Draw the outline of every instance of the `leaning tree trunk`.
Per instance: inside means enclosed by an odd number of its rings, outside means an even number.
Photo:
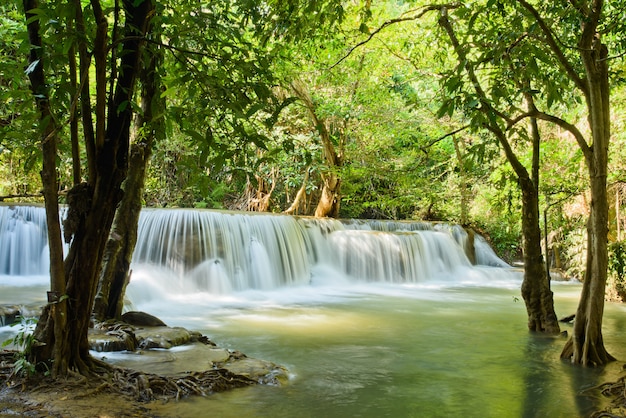
[[[70,250],[65,261],[65,277],[67,305],[67,333],[62,341],[57,341],[49,326],[54,317],[43,313],[35,338],[42,343],[33,353],[30,360],[36,363],[52,361],[55,374],[65,374],[73,370],[85,375],[90,374],[93,369],[93,361],[90,356],[87,335],[105,246],[117,206],[122,196],[121,185],[126,175],[128,154],[130,123],[132,116],[131,106],[125,106],[131,101],[145,34],[146,26],[154,6],[150,0],[139,4],[126,0],[123,5],[126,16],[122,46],[125,53],[120,60],[121,71],[116,80],[115,90],[109,103],[105,130],[101,130],[103,120],[97,119],[95,154],[93,173],[96,177],[89,179],[90,183],[73,188],[65,226],[66,237],[73,235]],[[101,36],[93,48],[96,59],[96,75],[100,73],[99,65],[107,65],[101,56],[109,50],[106,44],[106,36]],[[97,1],[91,1],[98,20],[100,33],[106,33],[106,18]],[[57,355],[55,347],[59,344],[67,349]],[[97,109],[103,105],[101,91],[99,90]],[[107,82],[100,74],[97,83]],[[99,119],[104,116],[104,112],[96,112]],[[50,349],[56,355],[50,358]]]

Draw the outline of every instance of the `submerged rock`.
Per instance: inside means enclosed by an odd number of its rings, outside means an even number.
[[[90,349],[99,352],[131,351],[135,351],[138,345],[136,337],[133,333],[123,329],[105,330],[107,329],[89,329],[88,334],[88,340]]]

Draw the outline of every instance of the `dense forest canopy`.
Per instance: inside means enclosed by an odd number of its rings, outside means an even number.
[[[624,231],[624,144],[623,58],[626,44],[623,2],[565,1],[542,5],[523,0],[436,4],[420,1],[365,2],[353,1],[212,1],[206,9],[185,1],[167,2],[94,1],[88,2],[34,2],[0,6],[0,198],[45,201],[51,217],[59,201],[75,209],[65,230],[73,247],[64,265],[58,255],[53,280],[60,295],[75,296],[80,323],[73,338],[81,339],[92,303],[101,304],[102,316],[115,316],[117,297],[98,285],[102,262],[128,265],[134,243],[113,238],[132,236],[132,221],[124,226],[115,212],[118,207],[135,214],[141,206],[220,208],[334,217],[444,220],[458,222],[488,234],[498,252],[509,260],[520,258],[523,245],[526,267],[545,263],[541,250],[530,256],[527,248],[539,248],[542,233],[551,264],[578,278],[597,278],[603,289],[608,264],[615,294],[620,296],[624,260],[617,258]],[[83,371],[91,366],[82,340],[72,358],[69,367]],[[588,254],[581,257],[585,234],[589,237]],[[95,231],[126,231],[98,238]],[[606,239],[614,243],[614,252],[606,256]],[[122,288],[126,275],[109,280]],[[84,285],[78,279],[78,270],[90,276]],[[89,250],[98,254],[87,262]]]

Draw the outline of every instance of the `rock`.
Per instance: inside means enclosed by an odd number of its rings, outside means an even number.
[[[168,326],[158,318],[154,316],[144,312],[134,311],[130,311],[122,314],[121,319],[128,324],[136,326],[161,327]]]
[[[121,329],[113,330],[89,329],[88,338],[90,349],[99,352],[128,351],[134,351],[137,347],[138,344],[134,334],[130,332]]]
[[[0,306],[0,326],[5,326],[10,325],[16,322],[17,318],[20,314],[19,307],[15,306]]]
[[[138,347],[143,349],[162,348],[168,349],[174,346],[178,346],[186,344],[191,341],[191,333],[185,329],[180,327],[169,327],[163,326],[161,327],[151,327],[143,329],[139,328],[135,330],[135,335],[138,341]]]

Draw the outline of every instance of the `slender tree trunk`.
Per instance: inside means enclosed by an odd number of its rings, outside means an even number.
[[[460,217],[459,221],[460,225],[468,225],[468,215],[469,189],[467,182],[467,177],[465,169],[464,159],[459,140],[454,136],[452,137],[459,170],[459,181],[460,203]]]
[[[501,129],[499,123],[487,123],[485,127],[495,135],[517,177],[522,193],[522,205],[523,209],[522,224],[524,247],[524,278],[522,286],[522,293],[527,309],[529,330],[553,334],[558,333],[560,329],[554,310],[553,297],[546,274],[541,249],[541,237],[539,223],[538,195],[539,185],[539,165],[540,137],[536,119],[532,117],[530,125],[533,151],[531,170],[530,174],[515,154],[507,137],[507,133]],[[484,112],[489,116],[501,115],[491,105],[471,62],[459,41],[445,9],[443,9],[438,22],[448,34],[459,61],[467,73],[476,93],[481,99],[480,111]],[[526,94],[526,99],[529,111],[536,110],[531,94]],[[527,86],[520,85],[520,88],[531,91],[527,82]]]
[[[32,19],[27,26],[31,47],[29,60],[32,67],[29,76],[31,87],[39,113],[41,129],[43,164],[41,174],[45,207],[50,255],[50,291],[48,295],[48,304],[44,310],[45,315],[49,318],[49,322],[39,322],[34,337],[39,341],[37,334],[45,331],[48,335],[48,339],[57,343],[38,347],[44,353],[46,359],[52,358],[56,359],[51,372],[55,377],[67,367],[66,359],[69,346],[66,338],[67,332],[67,311],[65,277],[63,261],[63,252],[59,214],[57,169],[56,164],[58,135],[57,126],[49,105],[43,62],[42,42],[39,33],[40,27],[39,22],[29,11],[38,8],[37,0],[24,0],[24,7],[27,20]],[[33,364],[39,363],[34,359]]]
[[[158,65],[162,60],[161,51],[154,47],[149,49],[150,59],[146,62],[140,76],[142,88],[141,95],[141,113],[135,114],[134,127],[135,142],[131,145],[128,176],[124,183],[124,196],[116,213],[111,233],[108,240],[103,260],[103,268],[99,283],[99,287],[94,306],[94,316],[97,320],[118,319],[122,312],[125,290],[131,276],[130,265],[137,238],[137,231],[145,183],[145,175],[155,139],[163,135],[163,125],[160,118],[155,119],[155,113],[159,114],[165,107],[165,99],[159,96],[161,83],[157,70]]]
[[[310,167],[306,167],[304,178],[302,184],[295,197],[294,200],[288,209],[286,209],[283,213],[287,214],[291,214],[295,213],[303,202],[303,200],[306,195],[306,187],[308,182],[309,176],[309,171]]]

